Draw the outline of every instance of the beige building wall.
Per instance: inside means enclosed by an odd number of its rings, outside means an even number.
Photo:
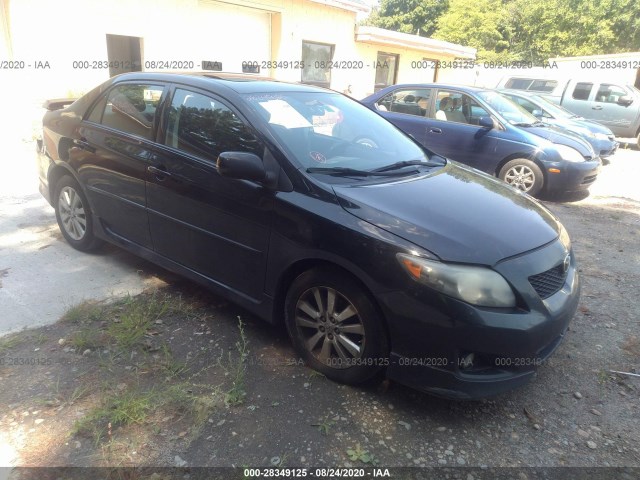
[[[44,67],[9,73],[0,71],[3,81],[10,80],[20,92],[25,92],[39,102],[46,98],[76,96],[87,91],[109,78],[109,69],[93,67],[94,62],[108,61],[106,34],[142,37],[142,63],[153,60],[192,62],[195,67],[184,70],[199,70],[201,60],[222,61],[223,71],[240,72],[242,61],[301,61],[303,40],[334,45],[334,61],[362,61],[362,68],[332,70],[330,88],[340,92],[348,92],[355,98],[362,98],[374,91],[376,61],[378,52],[399,54],[397,82],[424,82],[433,80],[433,70],[417,68],[412,62],[421,62],[425,59],[453,60],[451,55],[382,43],[378,44],[356,41],[356,12],[324,3],[306,0],[234,0],[233,4],[206,0],[164,0],[142,1],[120,0],[0,0],[9,10],[13,59]],[[291,68],[274,68],[270,70],[261,70],[260,74],[287,81],[301,81],[302,70]],[[80,68],[73,62],[88,61],[91,68]],[[440,69],[437,79],[442,80],[450,73]]]

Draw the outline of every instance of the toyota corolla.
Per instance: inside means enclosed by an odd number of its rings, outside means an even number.
[[[113,78],[66,107],[64,101],[51,102],[43,122],[44,155],[39,156],[40,190],[54,208],[64,239],[77,250],[89,251],[108,241],[204,285],[271,323],[285,323],[296,351],[313,368],[338,382],[359,383],[383,372],[391,379],[442,396],[471,399],[496,394],[526,383],[561,341],[579,302],[579,278],[568,234],[556,217],[528,195],[475,170],[433,154],[371,110],[341,94],[309,86],[228,76],[131,73]]]

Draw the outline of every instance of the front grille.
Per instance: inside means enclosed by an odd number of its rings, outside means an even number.
[[[560,290],[564,284],[566,279],[567,273],[563,268],[563,263],[544,272],[528,277],[530,283],[534,289],[543,300],[551,296]]]
[[[587,184],[592,183],[596,180],[597,176],[598,175],[589,175],[591,176],[587,176],[583,179],[582,184]]]

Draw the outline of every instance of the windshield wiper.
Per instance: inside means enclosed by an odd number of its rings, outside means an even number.
[[[373,172],[387,172],[393,170],[397,170],[409,166],[422,166],[431,167],[444,166],[446,163],[439,163],[429,162],[421,160],[411,160],[407,161],[401,161],[382,167],[373,170]]]
[[[320,173],[335,176],[382,176],[405,175],[410,172],[393,172],[371,171],[342,167],[311,167],[306,169],[306,172],[311,173]]]

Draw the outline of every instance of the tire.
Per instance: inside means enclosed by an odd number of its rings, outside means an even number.
[[[388,344],[386,331],[381,317],[367,293],[356,282],[343,272],[332,268],[318,268],[304,272],[296,278],[290,287],[285,300],[285,323],[295,349],[309,366],[335,381],[347,384],[356,384],[364,382],[380,372],[388,363]]]
[[[103,242],[96,238],[93,232],[93,216],[86,198],[78,183],[70,175],[64,175],[58,182],[55,189],[54,204],[57,222],[61,232],[68,243],[74,248],[80,251],[88,252],[97,249]]]
[[[534,196],[540,192],[544,185],[544,178],[541,170],[533,161],[526,159],[519,158],[507,162],[501,169],[499,173],[499,178],[507,183],[520,190]]]

